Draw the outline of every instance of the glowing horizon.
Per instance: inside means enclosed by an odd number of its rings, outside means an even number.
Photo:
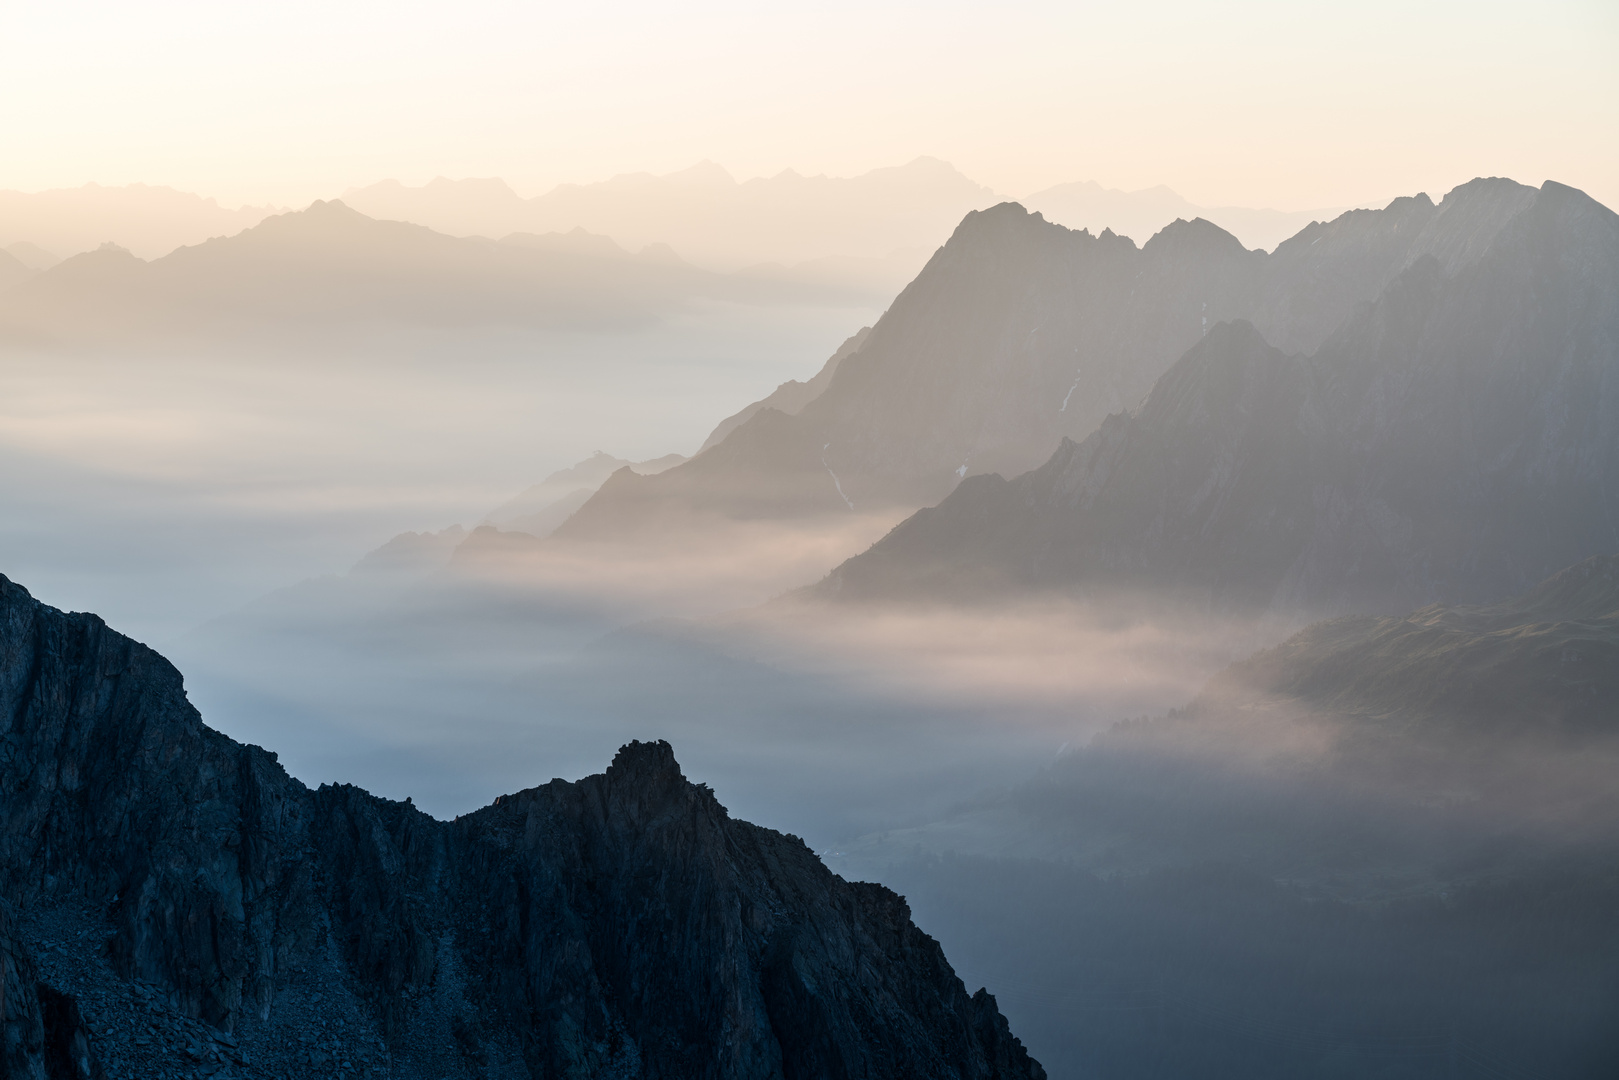
[[[1619,17],[1609,5],[1580,0],[1551,5],[1366,3],[1305,9],[1259,0],[1217,10],[1174,0],[1122,11],[1111,5],[884,5],[757,8],[718,0],[676,11],[648,4],[538,9],[493,2],[402,10],[371,3],[219,7],[174,0],[137,10],[93,2],[7,10],[0,19],[7,50],[0,117],[8,142],[0,188],[19,190],[142,183],[200,193],[227,205],[299,206],[386,178],[417,186],[436,177],[502,177],[522,196],[638,171],[665,175],[711,159],[742,180],[785,170],[845,177],[931,155],[1012,198],[1076,179],[1130,191],[1164,184],[1194,203],[1299,209],[1380,202],[1423,189],[1436,196],[1479,174],[1568,183],[1613,206],[1619,198]]]

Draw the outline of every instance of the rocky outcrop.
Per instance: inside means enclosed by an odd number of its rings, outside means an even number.
[[[80,1037],[93,1058],[154,1071],[172,1050],[188,1067],[322,1076],[345,1070],[395,1076],[891,1077],[1042,1078],[987,994],[968,995],[935,942],[912,925],[904,900],[882,888],[836,878],[799,839],[733,820],[708,789],[685,781],[667,743],[630,743],[603,775],[534,787],[449,823],[345,785],[306,789],[264,749],[239,744],[205,726],[186,699],[179,673],[160,656],[87,615],[56,612],[0,576],[0,889],[31,932],[1,928],[7,1076],[62,1075],[48,1048]]]
[[[1139,409],[1110,417],[1083,442],[1066,441],[1042,467],[1011,480],[979,477],[834,572],[819,591],[841,597],[995,595],[1030,587],[1161,595],[1182,608],[1298,619],[1356,611],[1398,611],[1438,601],[1475,602],[1526,589],[1564,565],[1619,548],[1619,337],[1619,216],[1578,191],[1549,182],[1537,192],[1504,182],[1475,182],[1440,209],[1453,226],[1308,357],[1273,348],[1260,326],[1239,320],[1210,332],[1160,379]]]

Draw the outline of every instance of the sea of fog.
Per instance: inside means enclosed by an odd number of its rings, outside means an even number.
[[[1154,625],[1124,613],[1074,612],[1057,605],[995,612],[829,612],[764,605],[870,545],[902,517],[856,516],[827,528],[741,528],[693,548],[509,560],[474,574],[349,575],[359,558],[401,532],[472,526],[520,490],[598,450],[634,460],[695,451],[716,422],[790,378],[809,378],[848,335],[881,314],[870,308],[707,304],[650,327],[586,333],[491,327],[303,328],[303,337],[93,351],[10,348],[0,358],[0,570],[53,606],[91,612],[174,660],[206,721],[235,738],[269,747],[305,783],[348,781],[449,817],[531,784],[599,771],[629,738],[669,738],[689,776],[712,784],[736,814],[804,836],[827,850],[868,831],[924,822],[984,788],[1014,783],[1117,718],[1180,705],[1235,648],[1190,624]]]
[[[514,493],[597,450],[637,460],[674,452],[691,454],[717,421],[787,379],[810,377],[845,337],[880,314],[874,309],[696,303],[658,325],[617,331],[567,332],[495,327],[377,327],[226,345],[189,343],[95,352],[0,347],[0,570],[58,608],[95,611],[120,630],[163,650],[208,620],[301,579],[345,571],[360,556],[398,533],[473,524]]]

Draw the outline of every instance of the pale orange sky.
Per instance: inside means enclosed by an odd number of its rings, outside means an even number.
[[[1008,195],[1080,178],[1129,189],[1165,183],[1195,202],[1299,209],[1375,202],[1420,189],[1437,194],[1477,174],[1508,175],[1530,184],[1554,177],[1619,206],[1619,5],[1610,0],[1314,3],[832,3],[767,5],[696,0],[681,4],[411,3],[20,3],[0,1],[0,188],[31,190],[93,182],[166,184],[238,203],[299,204],[386,177],[417,184],[435,176],[503,176],[523,194],[629,171],[669,172],[711,158],[742,179],[785,169],[847,176],[929,153]]]

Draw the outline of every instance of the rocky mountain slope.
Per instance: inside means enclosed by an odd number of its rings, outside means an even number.
[[[821,394],[789,418],[762,410],[705,453],[653,482],[606,486],[559,536],[651,529],[693,511],[739,517],[812,515],[935,503],[969,473],[1020,473],[1044,461],[1064,437],[1084,438],[1106,417],[1137,405],[1162,374],[1219,322],[1246,319],[1283,352],[1314,351],[1360,306],[1375,299],[1394,278],[1426,254],[1451,271],[1477,257],[1498,230],[1536,200],[1533,189],[1495,179],[1464,185],[1436,206],[1425,196],[1399,199],[1382,211],[1354,211],[1304,230],[1269,254],[1245,250],[1232,236],[1204,220],[1174,222],[1140,248],[1126,238],[1069,231],[1010,203],[971,214],[879,321],[860,350],[842,363]]]
[[[1539,191],[1502,181],[1477,181],[1451,194],[1431,219],[1452,224],[1409,248],[1394,233],[1364,235],[1356,281],[1387,265],[1385,244],[1421,252],[1307,357],[1296,354],[1305,339],[1287,326],[1291,301],[1269,309],[1269,319],[1218,326],[1167,371],[1138,410],[1113,415],[1081,442],[1066,441],[1043,466],[1009,481],[995,475],[978,476],[830,575],[820,592],[843,597],[967,595],[1055,587],[1097,595],[1128,590],[1204,610],[1299,617],[1346,611],[1399,610],[1436,601],[1474,601],[1523,589],[1577,559],[1619,548],[1619,505],[1611,481],[1619,472],[1619,216],[1577,191],[1548,181]],[[1338,274],[1352,259],[1330,272],[1302,273],[1297,295],[1345,295]]]
[[[209,730],[187,702],[179,673],[161,657],[89,616],[57,612],[0,577],[0,822],[0,931],[7,1076],[243,1075],[247,1076],[1042,1077],[985,993],[969,997],[935,943],[911,923],[903,900],[877,885],[851,884],[831,874],[799,840],[731,819],[709,790],[684,780],[667,743],[630,743],[604,775],[529,789],[448,823],[349,786],[305,787],[282,771],[273,754]]]

